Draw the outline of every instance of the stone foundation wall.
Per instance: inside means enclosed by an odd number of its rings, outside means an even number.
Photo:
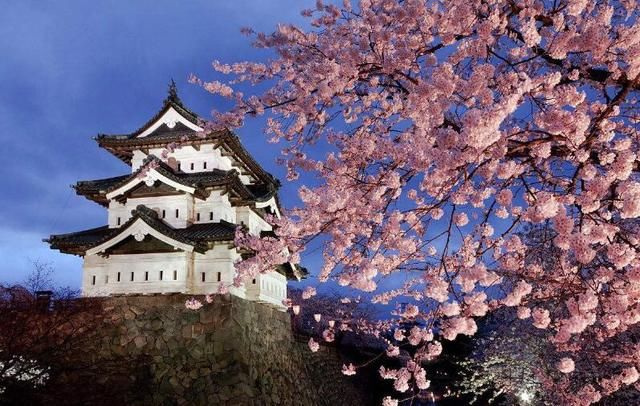
[[[341,366],[344,361],[334,348],[322,347],[318,353],[311,353],[305,343],[295,340],[292,335],[289,315],[261,304],[230,296],[215,296],[214,302],[197,311],[186,310],[184,303],[188,296],[180,295],[159,295],[155,296],[124,296],[104,299],[104,319],[99,327],[92,331],[85,347],[73,349],[74,356],[91,357],[96,361],[93,373],[102,380],[100,388],[111,388],[126,404],[197,405],[370,405],[366,392],[355,380],[340,373]],[[118,359],[136,360],[136,373],[112,375],[100,373],[100,366]],[[60,385],[71,384],[74,376],[58,377]],[[118,393],[118,388],[136,388],[131,394]]]

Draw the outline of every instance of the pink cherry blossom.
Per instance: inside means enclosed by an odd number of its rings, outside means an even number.
[[[313,287],[309,286],[304,288],[302,295],[302,298],[306,300],[307,299],[311,298],[311,297],[316,295],[316,289]]]
[[[540,329],[544,329],[548,327],[551,320],[549,316],[549,311],[545,309],[535,308],[531,313],[533,320],[533,325]]]
[[[396,357],[400,354],[400,350],[399,347],[391,345],[387,348],[386,353],[388,357]]]
[[[350,363],[349,365],[343,365],[342,369],[342,373],[345,375],[349,376],[357,374],[356,373],[356,369],[354,365]]]
[[[385,396],[382,401],[382,406],[397,406],[398,404],[398,400],[396,399],[394,399],[389,396]]]
[[[640,193],[637,124],[640,120],[640,35],[638,2],[590,1],[537,2],[523,1],[472,2],[459,0],[444,2],[365,0],[356,6],[319,3],[304,14],[309,22],[302,27],[282,23],[270,34],[251,34],[255,45],[275,56],[267,62],[214,63],[215,71],[230,76],[227,82],[191,78],[209,92],[231,99],[234,105],[228,112],[215,112],[207,130],[241,126],[247,116],[267,115],[266,134],[283,149],[281,160],[289,180],[315,179],[312,185],[299,185],[299,203],[280,219],[268,218],[277,237],[261,237],[239,228],[234,244],[248,255],[236,264],[235,286],[240,289],[246,282],[287,262],[297,263],[306,250],[318,250],[323,262],[315,272],[319,283],[335,281],[347,292],[364,291],[372,301],[394,308],[391,322],[369,330],[374,335],[391,332],[406,318],[425,326],[437,325],[444,340],[477,332],[476,318],[505,307],[517,307],[517,318],[530,319],[552,348],[575,359],[575,372],[538,377],[558,398],[557,404],[589,405],[636,381],[639,348],[620,338],[637,329],[640,322],[640,260],[635,249],[640,242]],[[424,357],[434,333],[417,325],[394,339],[416,346],[416,357]],[[416,369],[407,363],[393,373],[394,389],[404,392],[418,388]],[[590,377],[580,380],[581,359],[594,359],[601,367]]]
[[[201,308],[203,306],[202,302],[194,298],[189,298],[185,303],[185,307],[190,310],[197,310]]]
[[[308,345],[310,349],[312,352],[316,352],[318,351],[320,347],[318,343],[312,338],[310,338],[308,342]]]
[[[560,360],[557,366],[558,370],[563,373],[567,374],[573,372],[575,368],[575,366],[574,361],[570,358],[565,357]]]

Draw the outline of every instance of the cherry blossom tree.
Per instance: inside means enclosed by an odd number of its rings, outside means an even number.
[[[300,186],[301,204],[276,223],[278,239],[239,235],[237,243],[257,253],[239,264],[236,284],[287,260],[297,262],[305,247],[323,235],[323,265],[318,274],[319,282],[336,281],[347,290],[367,293],[374,303],[410,302],[398,316],[424,326],[410,340],[418,349],[410,367],[386,373],[400,393],[427,380],[418,364],[440,338],[452,340],[459,335],[473,335],[477,329],[475,319],[504,306],[515,308],[519,317],[543,332],[556,351],[561,380],[550,377],[541,383],[556,388],[563,404],[589,405],[639,381],[640,346],[626,337],[640,321],[640,258],[638,254],[640,203],[640,182],[638,178],[638,98],[640,87],[640,38],[639,9],[635,1],[537,0],[362,0],[357,4],[322,4],[303,12],[309,23],[308,29],[282,24],[271,35],[245,30],[257,47],[271,50],[275,56],[267,62],[213,63],[216,71],[230,75],[229,83],[192,78],[209,92],[236,100],[233,110],[215,114],[207,129],[241,126],[247,116],[267,114],[270,139],[283,143],[283,159],[290,181],[303,174],[316,178],[318,186]],[[579,375],[580,357],[599,363],[608,374]],[[522,231],[531,226],[544,226],[537,242],[521,238]],[[243,84],[260,85],[265,91],[247,96],[238,89]],[[554,261],[536,253],[536,244],[556,250]],[[401,274],[403,283],[383,283]],[[384,404],[395,404],[397,400],[389,396]]]

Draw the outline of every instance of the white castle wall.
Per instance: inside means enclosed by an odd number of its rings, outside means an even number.
[[[217,292],[222,282],[229,287],[233,282],[234,272],[234,263],[240,258],[238,253],[225,244],[216,244],[213,248],[203,254],[182,252],[142,254],[122,254],[106,256],[90,255],[85,256],[82,286],[82,296],[107,296],[117,294],[181,293],[203,295]],[[268,274],[259,275],[255,280],[249,281],[246,287],[230,289],[231,293],[242,298],[271,304],[282,308],[282,301],[286,296],[287,279],[276,271]]]
[[[200,223],[219,222],[222,220],[236,224],[237,223],[236,208],[233,207],[229,201],[228,195],[222,195],[222,191],[213,190],[205,201],[198,198],[194,198],[194,212],[193,223]],[[200,215],[198,221],[198,213]]]
[[[97,255],[85,255],[82,289],[83,296],[107,296],[113,294],[142,293],[149,293],[188,292],[189,276],[189,262],[190,253],[182,252],[160,253],[125,255],[112,255],[108,257],[104,257]],[[161,270],[163,279],[159,279]],[[118,281],[118,273],[120,273],[120,281]],[[133,273],[134,281],[130,280]]]
[[[164,148],[153,148],[149,150],[149,154],[154,155],[166,162],[171,158],[175,158],[180,164],[180,171],[187,173],[194,173],[210,171],[214,169],[227,170],[236,169],[240,172],[241,167],[237,165],[233,165],[233,161],[229,157],[221,155],[221,150],[212,144],[202,144],[198,150],[191,146],[183,146],[168,154],[166,158],[161,158]],[[133,172],[138,170],[147,156],[143,151],[134,151],[131,163]],[[249,177],[241,174],[240,178],[243,183],[247,184],[251,181]]]
[[[156,211],[159,215],[166,223],[175,228],[185,228],[188,223],[192,223],[194,216],[193,212],[194,204],[194,198],[190,195],[185,194],[181,195],[177,195],[150,197],[134,198],[127,199],[126,203],[123,204],[111,199],[108,210],[108,224],[110,228],[114,228],[125,223],[131,216],[131,212],[139,205],[143,205]],[[164,218],[162,217],[163,209],[165,214]]]

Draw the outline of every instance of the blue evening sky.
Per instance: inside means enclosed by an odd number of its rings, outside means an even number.
[[[313,4],[312,0],[280,0],[90,1],[68,0],[55,2],[22,0],[0,2],[0,159],[3,168],[0,184],[0,282],[21,282],[32,268],[31,261],[37,260],[49,263],[56,269],[56,284],[79,287],[82,259],[50,250],[41,240],[50,234],[70,232],[106,224],[106,210],[76,194],[69,186],[77,181],[127,174],[128,166],[98,147],[92,137],[99,133],[125,133],[136,129],[161,108],[170,77],[177,82],[180,95],[185,104],[206,118],[212,108],[224,109],[227,105],[187,82],[188,74],[194,73],[208,79],[214,77],[209,65],[213,59],[229,62],[245,60],[264,60],[269,54],[251,48],[249,39],[239,33],[241,27],[250,26],[259,31],[271,31],[278,22],[303,23],[299,10]],[[275,162],[279,147],[267,143],[261,131],[263,121],[254,119],[238,132],[247,148],[267,170],[284,180],[284,172]],[[290,207],[295,198],[295,185],[285,184],[281,192],[284,205]]]

